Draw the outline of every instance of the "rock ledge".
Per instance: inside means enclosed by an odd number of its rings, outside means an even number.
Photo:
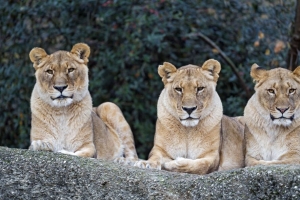
[[[0,199],[144,199],[236,199],[300,199],[300,165],[280,165],[267,167],[261,166],[241,169],[224,172],[215,172],[204,176],[153,170],[145,170],[133,167],[123,166],[113,163],[100,160],[82,158],[48,152],[35,152],[27,150],[0,147]]]

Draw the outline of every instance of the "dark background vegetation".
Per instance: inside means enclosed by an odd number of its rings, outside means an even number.
[[[296,1],[290,0],[192,0],[188,1],[184,0],[119,0],[98,1],[86,0],[78,1],[64,0],[58,1],[50,0],[46,1],[30,0],[1,1],[0,8],[0,114],[0,146],[24,148],[29,147],[30,123],[30,97],[35,81],[34,70],[29,59],[28,54],[33,47],[43,47],[49,54],[59,50],[70,50],[75,43],[86,42],[91,48],[91,53],[89,65],[90,88],[94,105],[107,101],[115,102],[122,110],[134,133],[138,153],[141,158],[146,158],[153,144],[153,136],[155,131],[156,111],[157,99],[164,85],[157,73],[157,67],[165,61],[171,62],[178,67],[188,64],[202,65],[205,60],[212,58],[219,60],[222,66],[217,90],[222,100],[225,114],[232,116],[242,115],[244,107],[249,97],[241,86],[241,82],[233,72],[231,67],[223,58],[218,50],[210,45],[196,34],[203,34],[216,44],[234,64],[240,77],[246,86],[253,92],[253,84],[248,72],[253,62],[267,68],[280,67],[285,67],[292,21],[294,21]]]

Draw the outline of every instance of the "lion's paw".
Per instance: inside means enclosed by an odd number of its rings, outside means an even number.
[[[51,151],[53,150],[50,144],[46,142],[44,142],[41,140],[36,140],[32,141],[32,142],[29,148],[30,150],[37,151],[41,150],[42,151]]]
[[[77,155],[73,152],[71,152],[63,149],[63,150],[58,151],[58,153],[60,153],[70,155]]]
[[[175,159],[177,160],[174,160],[167,162],[163,164],[163,169],[165,169],[171,171],[176,171],[182,169],[180,168],[185,168],[188,164],[188,163],[187,159],[179,157],[177,158]]]
[[[147,168],[148,169],[156,169],[161,170],[161,164],[158,162],[154,162],[141,160],[136,162],[135,162],[134,166],[137,167],[145,169]]]
[[[132,158],[119,157],[113,160],[115,161],[113,162],[125,165],[133,166],[137,160],[138,159]]]

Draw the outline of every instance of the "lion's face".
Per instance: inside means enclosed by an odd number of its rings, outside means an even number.
[[[176,67],[169,63],[165,63],[159,66],[159,73],[162,78],[169,96],[170,106],[172,109],[171,113],[174,113],[183,126],[196,126],[204,115],[210,114],[205,112],[208,105],[212,100],[213,95],[215,91],[216,83],[220,69],[220,65],[218,61],[212,59],[205,62],[202,67],[200,67],[193,65],[189,65],[182,67],[177,70]]]
[[[52,106],[58,107],[67,106],[74,102],[82,100],[88,92],[88,69],[86,65],[88,60],[87,59],[90,51],[89,47],[85,44],[80,43],[73,46],[71,52],[62,51],[58,51],[48,56],[43,49],[39,48],[34,48],[30,53],[30,57],[33,63],[36,70],[36,76],[37,82],[35,87],[38,89],[39,95],[44,101],[48,103]]]
[[[298,118],[299,107],[300,103],[300,75],[299,77],[300,68],[292,72],[286,69],[280,68],[273,69],[268,71],[262,69],[257,66],[259,65],[253,64],[251,71],[251,75],[256,82],[255,88],[258,101],[263,109],[266,116],[264,117],[272,121],[274,125],[285,126],[291,125],[295,118]]]

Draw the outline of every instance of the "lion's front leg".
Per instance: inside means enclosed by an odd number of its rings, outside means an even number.
[[[74,152],[63,149],[58,151],[60,153],[66,154],[68,155],[72,155],[76,156],[89,158],[94,156],[96,151],[94,145],[95,144],[91,144],[87,145],[79,149]]]
[[[300,163],[299,159],[288,159],[286,160],[273,160],[269,161],[263,160],[259,160],[259,163],[257,164],[262,165],[271,165],[286,164],[300,164]]]
[[[140,160],[135,162],[134,166],[137,167],[144,169],[154,169],[161,170],[161,165],[163,156],[161,152],[160,153],[160,149],[155,146],[154,146],[151,151],[149,155],[149,159],[147,160]]]
[[[127,157],[120,156],[122,157],[115,158],[113,161],[113,162],[125,165],[134,166],[134,165],[137,161],[139,159]]]
[[[168,162],[172,159],[169,157],[168,156],[165,150],[165,149],[162,148],[156,145],[155,144],[151,151],[149,155],[149,159],[147,160],[142,160],[138,161],[133,165],[140,168],[149,169],[156,169],[161,170],[162,168],[163,163]]]
[[[154,169],[161,170],[161,163],[158,161],[157,161],[141,160],[140,161],[136,161],[134,165],[136,167],[138,167],[144,169]]]
[[[29,148],[30,150],[37,151],[54,151],[54,148],[52,144],[48,142],[46,142],[42,140],[33,140],[31,143],[31,144]]]
[[[77,156],[84,157],[94,157],[95,153],[96,152],[95,147],[93,143],[92,143],[88,145],[86,145],[78,150],[77,151],[76,150],[74,154]]]
[[[260,159],[258,160],[248,155],[246,155],[246,158],[247,166],[263,165],[267,165],[284,164],[300,164],[300,156],[298,152],[299,151],[291,151],[281,155],[278,159],[270,160],[266,160]]]
[[[177,160],[173,160],[169,162],[164,163],[163,165],[163,169],[170,171],[180,172],[198,174],[203,175],[215,170],[217,167],[218,159],[213,157],[209,158],[191,159],[184,158],[180,157],[179,157],[175,159]]]
[[[248,166],[253,166],[261,164],[263,164],[259,162],[261,161],[257,159],[247,154],[246,153],[245,160],[245,165]]]
[[[269,161],[265,160],[258,160],[254,158],[250,157],[251,158],[247,158],[246,161],[248,167],[260,165],[266,165],[281,164],[286,164],[286,163],[276,160]]]

